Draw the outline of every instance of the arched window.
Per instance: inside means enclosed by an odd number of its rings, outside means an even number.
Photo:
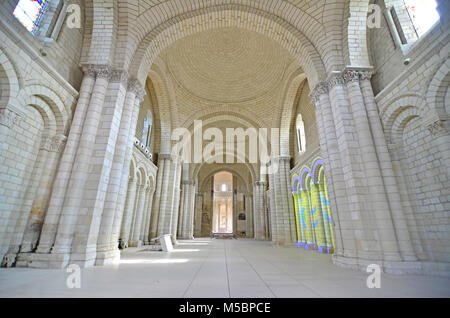
[[[48,4],[48,0],[19,0],[18,4],[17,4],[13,14],[22,24],[27,30],[33,34],[35,34],[39,26],[46,11]]]
[[[145,116],[144,121],[142,136],[142,143],[147,147],[151,146],[150,145],[151,138],[152,122],[152,113],[149,109],[147,112],[146,118]]]
[[[440,19],[439,15],[437,11],[437,4],[436,0],[404,0],[406,8],[408,12],[416,32],[418,37],[422,36],[425,33]]]
[[[296,124],[297,142],[298,148],[300,154],[304,153],[306,150],[306,140],[305,129],[301,114],[299,114],[297,115]]]

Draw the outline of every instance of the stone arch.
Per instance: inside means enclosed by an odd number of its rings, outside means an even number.
[[[5,107],[11,103],[11,100],[17,96],[22,86],[21,79],[14,65],[2,47],[0,47],[0,103],[1,107]]]
[[[282,112],[280,122],[280,156],[290,156],[290,130],[295,119],[295,102],[301,85],[306,79],[306,74],[304,73],[297,72],[292,75],[284,95],[284,101],[282,107]]]
[[[193,130],[194,120],[201,120],[205,122],[209,123],[214,120],[216,121],[225,120],[233,120],[238,122],[242,124],[247,128],[251,127],[255,128],[266,127],[264,123],[253,116],[251,112],[244,110],[236,110],[224,111],[223,108],[218,106],[218,107],[206,109],[200,112],[197,112],[188,118],[182,123],[180,127],[184,127]]]
[[[426,99],[427,103],[432,109],[436,109],[438,113],[450,115],[450,102],[445,100],[446,94],[450,86],[450,60],[446,59],[443,64],[439,67],[427,88],[427,92]]]
[[[145,167],[141,164],[138,163],[136,167],[137,183],[138,185],[147,186],[148,184],[148,180]]]
[[[37,96],[31,96],[28,101],[28,106],[35,108],[39,112],[43,119],[44,123],[44,130],[43,135],[49,136],[53,136],[57,133],[63,133],[58,128],[58,124],[54,114],[52,110],[46,102],[41,98]]]
[[[151,80],[154,91],[155,97],[157,101],[157,105],[158,113],[155,117],[155,121],[159,118],[160,137],[159,152],[163,154],[170,154],[171,150],[171,134],[173,123],[172,114],[174,114],[173,109],[173,97],[170,96],[169,90],[167,86],[167,80],[162,77],[160,73],[154,70],[150,70],[147,77]]]
[[[129,179],[131,180],[135,180],[137,177],[136,160],[136,159],[133,153],[130,163],[129,172]]]
[[[246,166],[250,174],[252,180],[250,181],[255,182],[257,181],[257,174],[254,169],[254,168],[251,164],[245,163],[244,165]],[[192,177],[194,180],[198,179],[199,171],[200,173],[201,168],[205,166],[205,163],[200,163],[202,164],[197,164],[193,170],[192,168]],[[218,164],[217,167],[227,168],[226,164]],[[244,178],[243,178],[244,180],[246,179]]]
[[[69,116],[64,104],[62,100],[55,92],[48,88],[44,86],[40,85],[31,85],[27,86],[23,89],[23,93],[26,97],[24,98],[26,105],[30,105],[33,100],[35,100],[35,97],[38,97],[44,101],[48,106],[54,114],[56,126],[59,133],[63,133],[66,131],[69,121]]]
[[[393,143],[401,142],[400,139],[404,128],[408,122],[416,117],[421,117],[425,109],[425,101],[418,95],[403,95],[388,103],[381,113],[381,118],[384,128],[387,141]]]
[[[247,187],[246,188],[247,192],[250,192],[250,184],[247,182],[245,182],[245,179],[237,170],[230,167],[221,167],[219,166],[214,169],[202,180],[201,184],[199,184],[199,189],[204,189],[205,183],[213,176],[217,173],[222,171],[231,173],[234,176],[243,184]]]
[[[137,78],[141,81],[145,78],[152,64],[161,51],[180,38],[205,30],[226,26],[234,26],[243,28],[263,34],[276,41],[289,51],[300,63],[313,84],[325,78],[325,67],[319,54],[309,39],[300,31],[285,21],[277,17],[268,15],[265,11],[253,9],[245,6],[239,7],[239,11],[233,6],[222,5],[224,6],[213,6],[207,9],[202,9],[188,13],[182,14],[164,22],[152,29],[147,26],[140,31],[149,33],[138,35],[140,44],[136,51],[130,66],[130,74],[138,74]],[[317,34],[321,38],[323,35]],[[176,32],[182,30],[184,32]]]

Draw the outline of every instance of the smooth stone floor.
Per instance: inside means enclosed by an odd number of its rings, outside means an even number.
[[[331,256],[295,248],[275,248],[268,242],[259,242],[251,240],[231,240],[206,238],[180,242],[171,253],[148,251],[146,247],[138,248],[130,248],[123,252],[121,260],[119,264],[81,269],[81,289],[70,289],[66,287],[66,280],[69,274],[66,270],[15,268],[0,268],[0,297],[196,297],[200,298],[223,297],[450,297],[450,279],[439,277],[408,275],[401,276],[381,274],[381,289],[370,289],[365,286],[368,273],[341,268],[332,264]]]

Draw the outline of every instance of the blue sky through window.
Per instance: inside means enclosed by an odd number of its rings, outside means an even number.
[[[405,4],[413,23],[417,33],[419,37],[428,31],[439,19],[439,15],[436,9],[437,7],[437,2],[434,0],[404,0]]]
[[[32,33],[36,31],[43,13],[45,9],[47,2],[46,0],[20,0],[17,5],[13,13],[13,14],[22,24],[26,29]]]

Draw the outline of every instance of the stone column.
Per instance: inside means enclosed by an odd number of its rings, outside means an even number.
[[[375,220],[379,236],[378,241],[380,243],[384,259],[391,261],[400,261],[401,259],[399,248],[399,243],[393,225],[391,212],[381,172],[381,168],[375,147],[373,137],[373,131],[374,127],[370,126],[364,101],[359,82],[359,71],[348,71],[344,74],[348,91],[351,110],[355,129],[357,133],[366,182],[369,190],[370,188],[370,195],[366,196],[366,201],[369,205],[369,209],[377,213],[372,216]],[[409,235],[407,232],[407,227],[400,230],[405,230],[410,244]],[[390,190],[395,191],[395,189]]]
[[[83,129],[83,127],[95,82],[96,80],[96,67],[90,67],[84,70],[85,74],[81,86],[78,100],[66,145],[61,159],[59,165],[47,211],[45,216],[44,223],[39,242],[37,253],[45,254],[49,253],[54,244],[59,221],[71,173]]]
[[[120,180],[120,185],[115,212],[115,216],[113,226],[111,242],[117,245],[118,240],[121,233],[121,228],[125,207],[125,202],[129,178],[130,166],[133,150],[135,146],[133,140],[135,135],[137,122],[140,109],[140,104],[142,103],[145,92],[137,80],[131,80],[128,84],[128,91],[131,92],[128,98],[132,99],[133,92],[135,96],[134,101],[134,105],[131,118],[125,149],[125,154],[123,160],[123,165],[122,174]],[[127,98],[124,102],[131,102]]]
[[[203,194],[198,193],[194,193],[195,195],[195,212],[194,231],[194,237],[201,237],[201,230],[202,216],[203,210],[202,212],[203,206]]]
[[[57,135],[45,139],[41,146],[41,152],[45,152],[43,165],[38,173],[38,183],[36,191],[33,195],[34,197],[21,245],[21,252],[29,252],[35,249],[41,232],[46,210],[48,205],[48,201],[50,196],[57,166],[58,160],[66,142],[67,137],[63,135]]]
[[[270,209],[271,223],[272,239],[272,243],[275,245],[279,245],[281,232],[280,231],[280,224],[281,220],[278,215],[277,210],[276,199],[275,178],[275,174],[271,173],[273,174],[269,174],[269,190],[268,195],[270,198],[270,205],[269,203]]]
[[[149,212],[150,209],[151,211],[151,207],[149,207],[149,203],[151,191],[150,185],[149,184],[146,188],[144,203],[142,219],[141,225],[140,229],[139,240],[143,245],[145,241],[145,232],[146,224],[148,220],[148,217],[150,217]]]
[[[178,231],[177,233],[178,237],[184,239],[187,234],[186,235],[184,226],[186,221],[187,213],[187,203],[188,195],[187,193],[188,189],[188,185],[187,185],[189,181],[185,180],[182,180],[181,189],[180,211],[179,214]]]
[[[9,223],[12,221],[10,217],[16,214],[11,208],[10,200],[4,200],[2,196],[2,204],[0,207],[0,263],[5,262],[8,266],[14,262],[12,258],[16,255],[8,255],[5,258],[5,255],[10,247],[11,240],[13,237],[12,229]],[[12,160],[7,158],[8,151],[4,149],[8,146],[13,147],[15,146],[10,144],[12,140],[9,140],[10,131],[19,121],[22,116],[20,116],[18,111],[7,108],[0,108],[0,162],[3,163]],[[15,189],[10,187],[9,183],[4,183],[0,189],[0,193],[4,193],[6,191],[14,191]],[[13,251],[17,249],[17,247],[13,247]],[[8,105],[1,105],[0,107],[4,107]],[[1,167],[6,169],[6,165]],[[3,173],[7,173],[2,169]],[[3,260],[4,256],[5,260]]]
[[[324,157],[325,167],[334,223],[336,239],[335,244],[336,250],[332,260],[337,264],[363,269],[371,262],[378,262],[386,271],[411,270],[416,270],[415,265],[401,262],[405,260],[414,261],[406,224],[402,213],[401,201],[392,168],[392,163],[389,157],[375,101],[367,73],[359,70],[347,70],[343,72],[332,72],[326,82],[318,84],[312,95],[316,110],[321,150]],[[393,211],[394,207],[399,211]]]
[[[272,210],[275,214],[272,224],[273,231],[275,234],[272,239],[273,243],[276,245],[291,245],[296,241],[295,220],[292,197],[290,189],[290,157],[279,157],[275,158],[271,158],[274,164],[278,165],[278,170],[273,175],[268,177],[272,180],[273,185],[272,192],[272,206],[274,207]]]
[[[270,197],[270,190],[266,190],[265,193],[266,206],[265,207],[265,212],[266,232],[266,238],[269,240],[273,239],[272,238],[272,222],[270,210],[270,206],[271,202]]]
[[[40,218],[39,214],[44,212],[37,209],[33,210],[33,202],[36,196],[42,177],[50,150],[51,140],[51,136],[42,136],[38,154],[34,163],[32,172],[29,176],[29,182],[26,183],[26,191],[20,201],[20,208],[16,210],[12,210],[10,215],[15,216],[9,219],[8,229],[10,234],[6,236],[10,236],[8,253],[7,258],[9,263],[11,264],[19,251],[25,251],[29,252],[32,250],[31,243],[25,248],[21,246],[25,232],[33,232],[37,231],[37,226],[30,226],[30,218]],[[42,228],[39,225],[39,230]]]
[[[188,237],[191,239],[195,238],[194,237],[194,228],[195,208],[195,189],[196,189],[194,180],[192,182],[189,187],[190,187],[189,208],[189,212],[188,224]]]
[[[94,148],[102,148],[95,144],[98,131],[105,131],[112,132],[114,140],[114,132],[103,127],[99,129],[105,98],[111,74],[108,66],[95,67],[96,78],[85,119],[82,128],[77,149],[70,149],[75,151],[71,173],[64,176],[68,179],[66,192],[60,197],[51,200],[49,210],[52,219],[54,215],[54,208],[57,215],[61,209],[54,245],[51,252],[53,256],[47,259],[47,265],[40,262],[33,262],[33,266],[51,266],[66,267],[70,258],[72,262],[86,266],[93,265],[95,261],[95,242],[91,234],[96,232],[90,230],[91,225],[97,225],[95,218],[103,206],[101,202],[97,203],[97,192],[93,189],[88,189],[85,185],[96,186],[87,180],[98,176],[97,182],[104,182],[104,178],[97,174],[109,174],[109,166],[103,163],[99,164],[100,171],[91,171],[91,163],[96,162],[93,160]],[[108,153],[99,151],[95,153],[106,157]],[[58,200],[62,200],[62,204],[58,204]],[[82,206],[89,203],[91,206]],[[109,122],[113,123],[110,117]]]
[[[333,217],[335,242],[336,242],[334,254],[338,257],[356,255],[356,250],[354,233],[353,220],[349,212],[346,187],[344,179],[338,144],[328,91],[328,86],[326,82],[322,82],[317,85],[311,94],[311,98],[315,107],[316,116],[321,152],[324,159],[324,168],[327,175],[327,184],[328,194],[331,202],[330,209]],[[344,252],[344,239],[346,243]]]
[[[402,260],[409,261],[416,261],[417,259],[411,240],[403,206],[402,205],[398,184],[393,170],[393,166],[385,138],[382,125],[370,80],[372,73],[371,71],[348,71],[354,75],[349,77],[355,82],[358,82],[353,78],[359,76],[361,93],[356,90],[356,94],[362,94],[373,139],[374,146],[376,153],[376,157],[379,161],[379,167],[381,174],[383,185],[383,192],[388,203],[393,221],[393,225],[395,229],[394,237],[398,242],[398,247],[401,254]],[[447,153],[450,155],[450,151]]]
[[[333,129],[335,132],[337,140],[338,152],[344,178],[346,193],[348,202],[347,211],[342,211],[349,214],[344,218],[350,220],[351,224],[345,226],[353,232],[355,240],[352,245],[349,240],[343,244],[349,243],[346,257],[355,257],[354,261],[357,263],[358,258],[370,259],[372,257],[376,259],[381,257],[381,247],[375,239],[375,225],[369,221],[370,207],[363,192],[367,187],[364,172],[364,168],[361,157],[361,150],[356,138],[357,134],[346,90],[346,80],[341,72],[333,72],[327,82],[329,93],[329,98],[333,105],[330,104],[331,111],[334,125]],[[324,107],[324,111],[328,112],[328,107]],[[345,220],[341,220],[341,225],[344,221]]]
[[[117,228],[118,220],[123,212],[123,203],[119,208],[119,196],[122,185],[122,178],[127,179],[131,158],[128,154],[132,138],[134,135],[133,117],[134,113],[138,112],[139,103],[136,108],[136,99],[140,99],[140,86],[136,83],[129,83],[127,89],[118,134],[116,142],[114,154],[105,201],[97,244],[97,249],[96,264],[101,265],[112,262],[120,257],[118,246],[118,242],[113,240],[117,240],[117,235],[113,236],[113,232],[119,232],[113,227]],[[121,73],[122,76],[126,76],[126,73]]]
[[[392,160],[392,167],[397,180],[397,182],[402,204],[407,221],[410,235],[414,249],[418,259],[425,259],[425,258],[421,233],[425,233],[425,229],[423,227],[422,219],[417,219],[413,207],[416,203],[415,202],[414,194],[408,186],[408,182],[404,172],[408,170],[408,165],[404,163],[407,158],[406,154],[404,152],[403,145],[400,141],[399,143],[394,143],[388,144],[389,153]]]
[[[167,227],[167,223],[166,219],[171,217],[171,210],[166,207],[170,204],[170,197],[168,196],[169,186],[173,187],[174,173],[173,169],[172,162],[170,155],[166,155],[160,154],[158,160],[162,161],[161,163],[163,166],[163,174],[161,182],[161,192],[159,208],[157,212],[158,218],[158,224],[156,236],[158,236],[171,233],[171,229]]]
[[[180,195],[181,189],[180,190],[181,176],[182,166],[180,158],[173,158],[174,164],[175,179],[175,183],[173,186],[171,201],[170,208],[171,213],[169,218],[170,222],[168,225],[168,228],[171,229],[172,239],[173,244],[176,244],[178,220],[179,212],[180,199]]]
[[[153,199],[155,190],[154,186],[149,187],[149,192],[148,199],[146,213],[146,218],[144,230],[144,244],[149,246],[150,242],[150,228],[151,218],[153,217],[152,213]]]
[[[154,198],[154,203],[152,209],[152,217],[150,225],[150,238],[156,238],[158,229],[159,222],[159,218],[161,203],[161,198],[164,173],[165,164],[166,160],[164,155],[160,155],[158,158],[158,170],[156,180],[156,184]]]
[[[160,205],[159,204],[157,213],[158,217],[158,224],[156,232],[156,237],[165,234],[172,234],[172,239],[175,244],[176,240],[176,233],[178,221],[178,212],[180,196],[181,164],[180,159],[174,156],[161,154],[159,160],[164,161],[159,164],[163,166],[163,173],[161,183]],[[159,174],[162,171],[158,171]]]
[[[264,211],[265,207],[265,202],[264,198],[265,190],[265,181],[258,181],[254,183],[254,209],[255,231],[255,240],[266,240],[265,231],[265,215]]]
[[[68,178],[67,192],[63,198],[64,204],[58,208],[61,208],[61,216],[57,228],[57,234],[54,245],[52,249],[52,254],[61,254],[66,255],[67,262],[70,255],[73,237],[83,198],[83,194],[87,180],[89,176],[89,168],[95,144],[94,142],[98,129],[102,112],[103,105],[109,81],[110,71],[106,68],[96,68],[96,79],[86,116],[81,133],[78,147],[76,151],[72,169],[72,173]]]
[[[128,247],[128,243],[130,239],[130,235],[133,218],[134,211],[136,198],[137,188],[137,182],[135,176],[130,176],[129,180],[127,193],[126,198],[124,211],[123,220],[121,227],[120,237],[122,246],[124,248]]]
[[[135,210],[134,217],[131,234],[130,236],[131,240],[129,242],[129,246],[138,247],[142,245],[142,241],[140,241],[141,226],[144,212],[144,208],[147,186],[146,184],[139,184],[137,187],[137,194]]]
[[[446,180],[450,180],[450,120],[443,120],[439,118],[436,118],[427,125],[427,128],[431,134],[433,138],[433,143],[435,148],[439,150],[439,156],[441,164],[441,171],[447,175]]]
[[[116,148],[124,106],[124,102],[127,89],[127,74],[120,70],[111,72],[110,79],[103,104],[98,110],[101,116],[97,122],[98,128],[92,130],[90,138],[95,136],[95,142],[89,160],[81,166],[89,171],[83,172],[75,170],[75,173],[85,178],[82,195],[82,199],[79,205],[80,209],[77,214],[76,221],[76,230],[73,234],[71,258],[71,263],[76,263],[83,266],[90,266],[95,264],[97,257],[97,247],[102,219],[104,211],[108,188]],[[104,226],[101,236],[102,249],[98,264],[108,263],[119,259],[120,256],[117,245],[106,251],[111,231],[111,225],[107,230]],[[105,218],[111,224],[113,216],[109,209]],[[87,115],[86,123],[88,123],[90,109]],[[67,211],[73,211],[73,207],[69,207]],[[91,101],[95,96],[95,89]],[[78,150],[83,152],[82,148]],[[80,144],[83,140],[83,135]]]
[[[246,238],[250,238],[254,237],[254,227],[253,208],[253,195],[249,194],[247,195],[246,196],[245,202],[246,218]]]
[[[193,183],[193,181],[183,180],[182,183],[180,210],[178,229],[178,234],[180,238],[185,239],[193,239],[193,204],[192,206],[193,201],[192,194],[195,190]]]

